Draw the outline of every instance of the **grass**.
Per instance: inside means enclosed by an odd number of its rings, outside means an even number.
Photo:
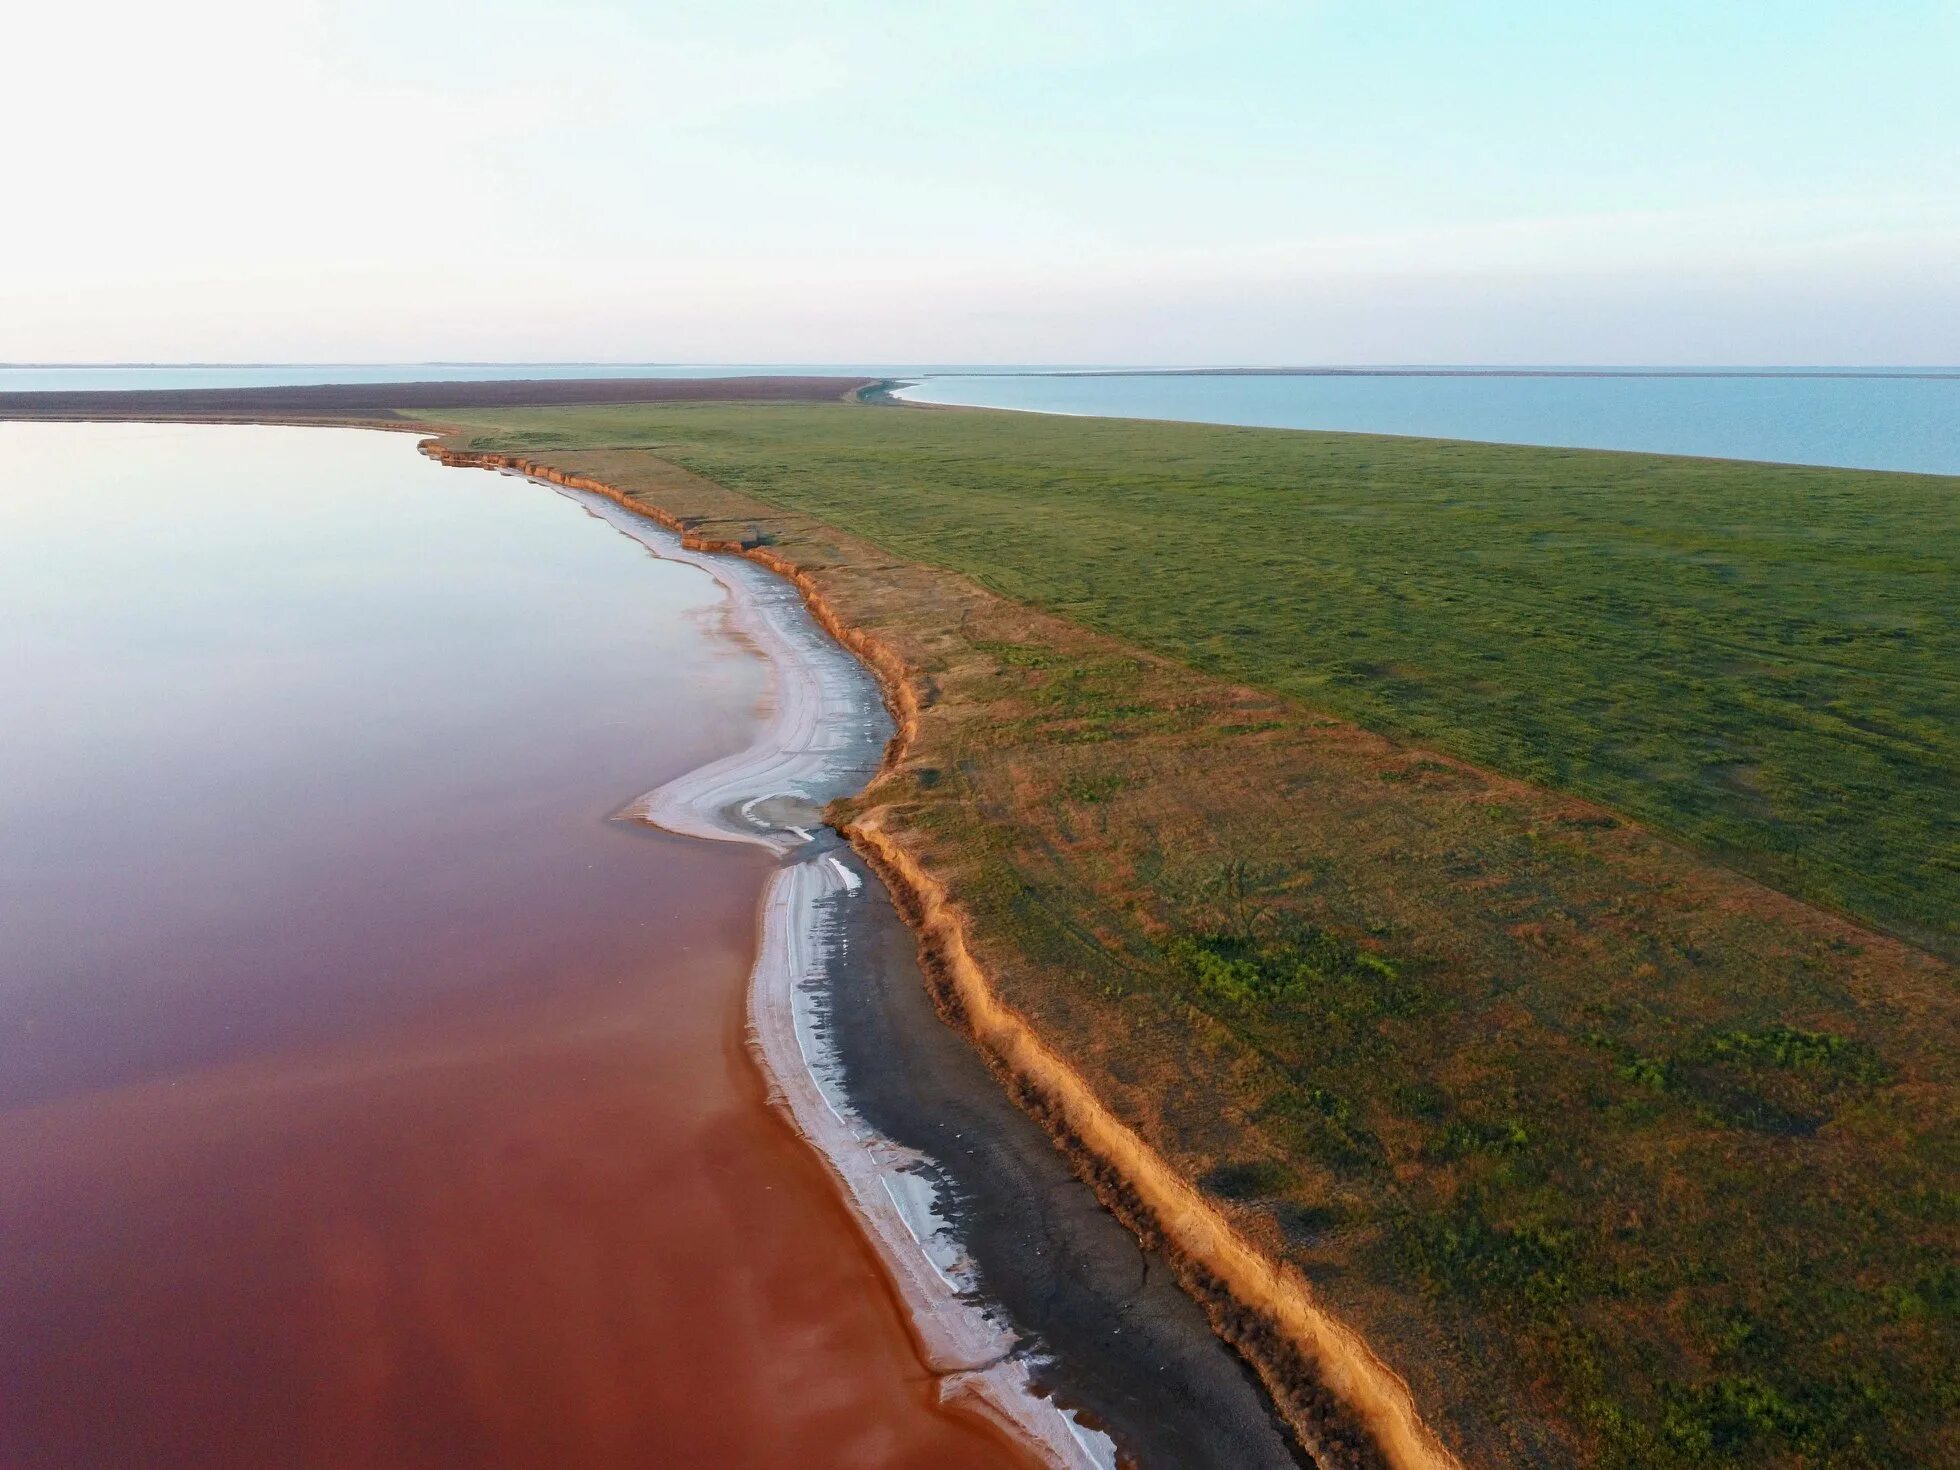
[[[1952,869],[1936,862],[1953,809],[1952,636],[1935,582],[1952,564],[1951,481],[1324,436],[853,407],[556,411],[478,420],[477,440],[597,476],[727,536],[763,537],[914,668],[928,704],[908,763],[863,798],[953,891],[990,977],[1124,1117],[1367,1336],[1471,1462],[1640,1467],[1935,1464],[1960,1459],[1960,1192],[1960,1033],[1950,964],[1751,881],[1623,818],[1634,814],[1779,884],[1929,942],[1950,942]],[[1610,777],[1629,761],[1647,772],[1623,800]]]
[[[534,449],[562,441],[647,445],[700,474],[1150,650],[1530,780],[1593,798],[1788,890],[1952,954],[1960,940],[1960,626],[1951,609],[1960,578],[1960,480],[1432,441],[978,413],[702,405],[659,410],[594,408],[507,419],[502,441]]]

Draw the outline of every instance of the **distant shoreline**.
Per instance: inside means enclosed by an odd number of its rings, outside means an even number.
[[[1851,365],[1733,366],[1568,364],[1564,365],[1446,364],[1164,365],[948,364],[861,375],[913,378],[944,377],[1116,377],[1163,376],[1632,378],[1960,380],[1960,365]],[[208,362],[202,361],[0,362],[0,371],[123,371],[130,372],[377,368],[582,368],[622,370],[615,376],[594,381],[635,381],[629,369],[699,370],[701,378],[676,378],[672,381],[737,381],[749,378],[859,377],[853,365],[838,365],[839,373],[743,373],[740,378],[719,378],[714,375],[731,368],[803,367],[799,365],[575,360],[501,361],[432,360],[412,362]],[[293,387],[331,387],[343,385],[329,381]],[[126,391],[47,389],[20,392]],[[194,391],[245,391],[241,388]]]
[[[424,409],[703,401],[831,401],[876,383],[876,379],[846,376],[764,377],[726,378],[621,378],[507,379],[200,388],[45,390],[0,393],[0,419],[259,417],[265,415],[314,415],[339,419],[401,417]]]
[[[1960,447],[1948,398],[1960,385],[1960,370],[1551,369],[1429,368],[1049,369],[942,376],[894,371],[879,375],[499,378],[385,382],[0,391],[0,419],[323,423],[440,429],[447,410],[731,402],[820,404],[839,400],[1141,422],[1183,422],[1247,428],[1932,475],[1960,473]]]
[[[1735,368],[1499,367],[1322,367],[1144,368],[1076,370],[1062,369],[1007,374],[975,372],[961,376],[1083,377],[1345,377],[1374,378],[1620,378],[1743,379],[1924,380],[1960,382],[1960,368],[1888,369],[1808,368],[1799,369]]]

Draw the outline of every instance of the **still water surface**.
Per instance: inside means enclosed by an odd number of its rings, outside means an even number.
[[[747,743],[767,668],[723,627],[722,592],[702,571],[656,559],[571,503],[519,480],[445,470],[417,456],[409,437],[342,430],[0,424],[0,1331],[0,1461],[10,1465],[990,1465],[1004,1462],[990,1431],[940,1410],[885,1281],[822,1168],[771,1109],[743,1044],[743,997],[767,855],[609,821],[637,793]]]

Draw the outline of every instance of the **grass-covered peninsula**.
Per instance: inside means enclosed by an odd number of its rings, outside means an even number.
[[[1545,785],[1594,798],[1786,889],[1952,953],[1960,941],[1960,631],[1949,604],[1960,576],[1960,482],[1929,477],[1448,442],[971,412],[855,412],[831,404],[752,411],[703,405],[663,413],[595,408],[508,419],[499,442],[537,449],[577,445],[645,446],[722,483],[1184,663]]]
[[[764,546],[900,659],[922,709],[906,759],[840,819],[868,813],[944,884],[992,981],[1115,1110],[1406,1376],[1425,1415],[1467,1462],[1672,1466],[1933,1463],[1960,1453],[1949,1364],[1960,1347],[1954,995],[1955,630],[1943,601],[1957,563],[1953,480],[1520,448],[822,403],[438,410],[455,447],[514,453],[602,481],[714,538]]]
[[[1130,1123],[1374,1344],[1469,1463],[1896,1466],[1960,1455],[1950,1364],[1960,1346],[1954,1089],[1955,695],[1953,480],[1375,438],[822,404],[438,412],[459,446],[518,453],[613,485],[715,537],[765,544],[903,660],[923,708],[908,758],[860,803],[946,885],[996,986]]]

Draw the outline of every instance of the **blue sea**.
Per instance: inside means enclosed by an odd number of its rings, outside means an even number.
[[[1247,373],[939,364],[651,364],[393,363],[304,365],[0,366],[0,391],[289,385],[326,382],[453,381],[490,378],[703,377],[777,373],[837,373],[903,379],[902,396],[915,401],[1057,413],[1404,435],[1952,474],[1960,474],[1960,368],[1758,369],[1385,369]]]
[[[1950,474],[1960,473],[1960,370],[1926,369],[1911,377],[1848,370],[1825,377],[1764,369],[1744,375],[1591,375],[1569,370],[1526,376],[1426,372],[1347,374],[943,375],[924,377],[901,393],[913,401],[1073,414],[1416,436]]]

